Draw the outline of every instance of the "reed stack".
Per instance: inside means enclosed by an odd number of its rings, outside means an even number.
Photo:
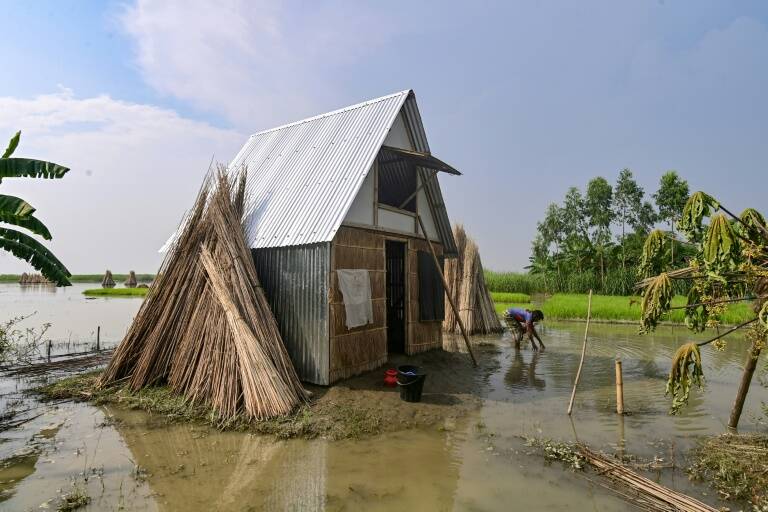
[[[138,284],[136,276],[135,271],[131,270],[129,273],[129,275],[124,284],[126,288],[136,288]]]
[[[455,225],[454,230],[454,237],[456,241],[459,256],[445,261],[445,277],[448,287],[446,293],[451,295],[468,334],[488,334],[501,332],[503,328],[495,309],[494,304],[484,278],[484,272],[477,244],[467,235],[463,225]],[[447,332],[456,333],[460,332],[457,319],[446,297],[445,318],[443,324],[443,330]]]
[[[115,287],[115,282],[111,271],[110,270],[106,270],[106,271],[101,284],[103,288],[111,288]]]
[[[236,182],[220,169],[208,175],[193,207],[182,224],[154,282],[130,328],[100,380],[101,387],[122,381],[133,390],[165,383],[174,391],[193,401],[210,405],[223,420],[243,416],[250,419],[265,419],[289,413],[307,397],[281,338],[276,321],[259,282],[242,221],[245,201],[245,170]]]

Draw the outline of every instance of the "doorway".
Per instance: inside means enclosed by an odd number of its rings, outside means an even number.
[[[405,262],[405,243],[387,240],[385,248],[386,266],[386,306],[387,328],[387,345],[388,353],[405,353],[405,311],[406,285]]]

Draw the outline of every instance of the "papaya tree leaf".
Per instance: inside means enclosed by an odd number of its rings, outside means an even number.
[[[647,277],[661,272],[662,268],[662,260],[666,239],[665,233],[658,229],[654,229],[648,236],[644,244],[640,263],[639,272],[642,277]]]
[[[56,179],[61,178],[69,171],[69,168],[50,162],[39,160],[23,158],[0,158],[0,179],[10,177],[26,177]]]
[[[0,194],[0,211],[5,212],[20,217],[25,217],[35,212],[35,208],[22,199],[14,196]]]
[[[32,233],[40,236],[47,240],[52,238],[50,233],[46,226],[33,215],[19,216],[0,210],[0,222],[2,222],[25,228],[32,232]]]
[[[768,243],[768,238],[766,238],[766,221],[763,215],[758,211],[752,208],[746,208],[740,216],[741,222],[739,226],[742,236],[759,245],[764,245]]]
[[[62,270],[58,264],[47,258],[45,254],[40,252],[34,247],[13,239],[10,239],[0,236],[0,249],[3,249],[11,253],[18,258],[26,261],[45,277],[60,286],[70,286],[68,271]]]
[[[8,145],[3,154],[1,158],[9,158],[13,154],[19,143],[21,134],[21,131],[17,131],[17,132],[10,140]]]
[[[728,220],[724,214],[720,213],[712,217],[704,239],[703,248],[703,256],[706,263],[717,273],[722,270],[735,267],[736,263],[739,259],[740,247],[738,238],[733,226]]]
[[[711,196],[699,190],[689,198],[684,207],[682,215],[678,224],[680,231],[686,234],[690,240],[698,239],[703,230],[702,226],[704,218],[710,216],[713,210],[719,209],[719,203]]]

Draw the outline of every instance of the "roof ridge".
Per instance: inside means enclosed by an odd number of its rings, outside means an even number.
[[[353,110],[386,100],[398,96],[409,94],[413,91],[411,89],[408,89],[397,92],[351,105],[335,110],[310,117],[282,125],[257,132],[251,135],[249,138],[284,129],[290,127],[309,122],[326,117]]]

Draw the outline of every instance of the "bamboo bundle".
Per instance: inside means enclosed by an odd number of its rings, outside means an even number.
[[[210,404],[225,420],[242,414],[250,418],[263,419],[288,413],[307,397],[281,339],[276,322],[261,288],[241,221],[245,199],[245,172],[241,174],[238,186],[234,188],[225,172],[221,170],[206,179],[194,205],[164,261],[157,277],[125,338],[116,351],[100,382],[103,386],[124,379],[133,390],[165,381],[175,391],[193,401]]]
[[[501,323],[496,313],[493,301],[484,279],[484,273],[477,244],[467,235],[462,225],[457,225],[454,229],[454,237],[456,241],[458,252],[457,258],[447,260],[445,264],[445,276],[450,289],[445,292],[450,294],[458,308],[460,317],[468,334],[484,334],[497,333],[503,330]],[[457,319],[449,305],[446,297],[446,312],[443,327],[444,331],[455,333],[460,332]]]
[[[110,270],[106,270],[106,271],[101,284],[103,288],[112,288],[115,286],[115,282],[112,274]]]
[[[616,488],[609,488],[645,510],[656,511],[717,512],[716,509],[691,497],[668,488],[640,475],[623,465],[591,450],[583,445],[578,448],[580,453],[599,474],[610,479],[612,483],[628,488],[628,493]]]
[[[137,287],[138,282],[136,276],[135,271],[131,270],[129,273],[129,275],[124,284],[126,288],[133,288]]]
[[[19,280],[19,284],[24,285],[28,285],[45,284],[43,285],[54,284],[41,274],[37,273],[28,274],[23,272]]]

